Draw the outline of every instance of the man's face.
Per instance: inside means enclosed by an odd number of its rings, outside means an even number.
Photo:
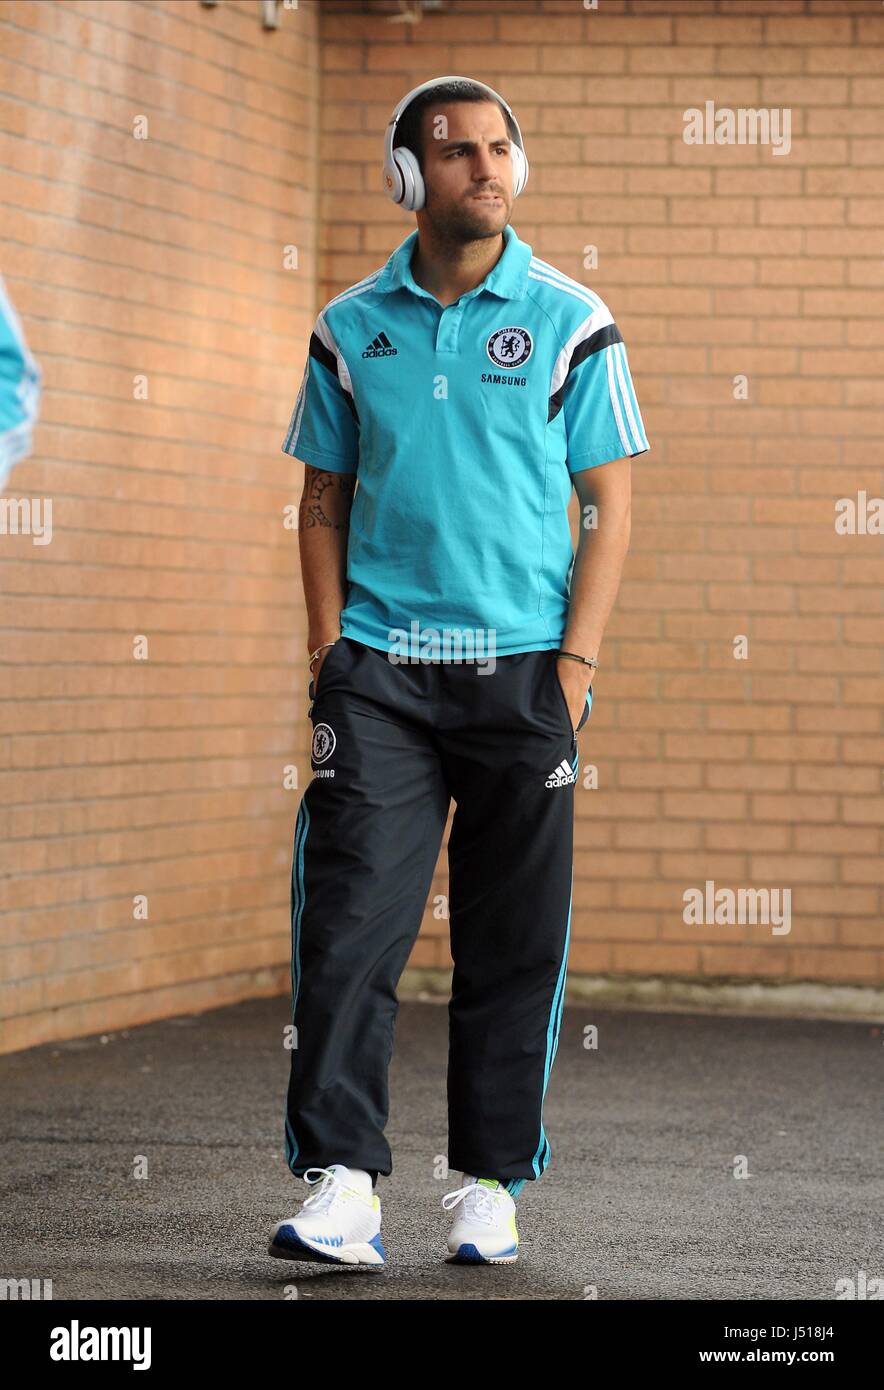
[[[497,236],[508,222],[513,200],[513,173],[509,140],[503,114],[495,102],[468,103],[462,102],[431,107],[423,112],[423,171],[426,193],[424,212],[431,223],[447,235],[465,241]]]

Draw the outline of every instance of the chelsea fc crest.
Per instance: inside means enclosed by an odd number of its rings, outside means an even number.
[[[337,742],[333,731],[327,723],[319,723],[314,728],[312,744],[312,755],[314,762],[320,763],[326,760],[334,750]]]
[[[516,368],[525,363],[531,354],[533,346],[531,337],[527,329],[522,327],[507,327],[496,330],[489,338],[486,344],[486,354],[497,367]]]

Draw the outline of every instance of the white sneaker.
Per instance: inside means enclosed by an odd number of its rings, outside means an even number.
[[[380,1237],[381,1209],[380,1198],[369,1188],[366,1192],[358,1185],[360,1181],[344,1164],[336,1163],[327,1168],[318,1167],[307,1169],[303,1178],[312,1185],[320,1184],[305,1200],[299,1213],[279,1223],[272,1229],[268,1254],[283,1259],[354,1264],[384,1265],[385,1253]],[[323,1175],[310,1181],[310,1173]]]
[[[515,1202],[504,1186],[496,1180],[476,1178],[464,1173],[464,1187],[445,1195],[442,1200],[443,1209],[450,1210],[462,1203],[448,1236],[448,1248],[455,1263],[507,1263],[517,1260],[519,1240],[515,1216]]]

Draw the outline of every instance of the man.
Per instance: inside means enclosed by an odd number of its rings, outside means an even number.
[[[377,1174],[393,1171],[384,1131],[399,979],[418,932],[452,797],[457,802],[449,841],[451,985],[448,1081],[449,1163],[464,1179],[442,1204],[457,1209],[447,1244],[455,1260],[507,1263],[518,1256],[514,1197],[550,1163],[541,1113],[561,1023],[570,930],[577,736],[591,709],[591,677],[629,544],[630,457],[649,449],[619,332],[599,296],[534,256],[508,223],[528,170],[519,124],[497,92],[463,78],[443,78],[409,92],[392,115],[385,149],[385,187],[395,201],[416,211],[417,226],[382,267],[330,301],[316,319],[303,380],[283,448],[306,463],[299,540],[313,662],[313,776],[297,812],[292,879],[293,1048],[286,1120],[286,1157],[291,1173],[319,1184],[298,1213],[275,1226],[269,1251],[285,1258],[383,1264]],[[588,522],[574,557],[566,510],[573,484]]]

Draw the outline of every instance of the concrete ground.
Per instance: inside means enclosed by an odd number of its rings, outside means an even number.
[[[884,1276],[882,1145],[882,1030],[870,1024],[604,1011],[589,1002],[567,1007],[543,1117],[553,1155],[542,1181],[526,1184],[517,1202],[521,1258],[511,1267],[462,1267],[446,1264],[444,1193],[460,1185],[460,1173],[436,1180],[433,1165],[445,1153],[447,1009],[437,1002],[402,1002],[397,1025],[388,1131],[395,1170],[379,1182],[387,1263],[380,1272],[284,1262],[265,1255],[269,1225],[296,1210],[308,1187],[288,1174],[282,1154],[282,1119],[288,1060],[280,1039],[291,1012],[288,998],[274,998],[0,1057],[3,1122],[1,1277],[52,1278],[55,1299],[274,1300],[289,1296],[318,1299],[582,1299],[593,1293],[604,1300],[834,1299],[836,1279]],[[584,1029],[598,1025],[599,1049],[584,1048]],[[138,1154],[148,1158],[148,1180],[132,1177]],[[750,1176],[735,1180],[741,1161]]]

